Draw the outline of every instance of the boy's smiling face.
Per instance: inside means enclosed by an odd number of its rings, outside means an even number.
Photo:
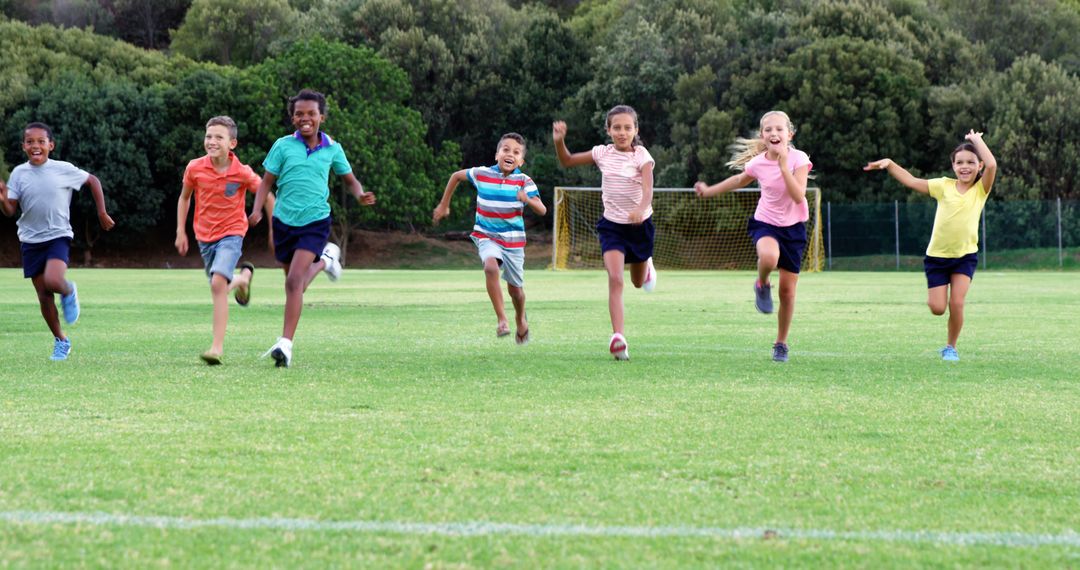
[[[23,149],[26,154],[31,165],[39,166],[45,163],[48,159],[49,153],[53,150],[55,145],[45,130],[40,128],[31,128],[24,131],[23,145]]]
[[[499,142],[496,157],[496,162],[499,168],[504,174],[508,174],[512,173],[523,164],[526,151],[526,147],[519,142],[511,138],[505,138]]]
[[[231,137],[228,127],[221,125],[212,125],[206,128],[206,133],[204,139],[204,148],[211,159],[222,159],[228,157],[229,152],[237,146],[237,140]]]
[[[302,137],[309,140],[317,136],[324,116],[319,109],[319,105],[317,101],[303,100],[299,100],[294,103],[292,118],[292,122],[294,126],[300,133]]]

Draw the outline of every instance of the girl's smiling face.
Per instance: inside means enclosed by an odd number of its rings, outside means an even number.
[[[766,143],[767,150],[775,153],[780,145],[788,146],[794,135],[790,128],[788,119],[782,115],[778,114],[774,114],[766,116],[762,119],[761,124],[760,136]]]
[[[966,150],[960,150],[953,155],[952,166],[953,170],[957,177],[958,181],[968,185],[973,184],[976,178],[979,174],[983,165],[976,153]]]
[[[629,114],[624,113],[620,113],[611,116],[608,121],[607,132],[609,136],[612,140],[617,150],[622,151],[629,151],[633,150],[633,142],[637,134],[637,126],[634,117]]]

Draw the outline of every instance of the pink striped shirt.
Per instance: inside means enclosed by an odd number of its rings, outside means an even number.
[[[638,207],[642,200],[643,186],[642,167],[647,164],[655,164],[654,160],[643,146],[635,146],[633,152],[618,151],[613,144],[593,146],[591,153],[594,162],[602,173],[602,199],[604,206],[604,217],[610,221],[622,224],[630,224],[630,213]],[[644,215],[642,220],[650,218],[653,212],[650,204]]]

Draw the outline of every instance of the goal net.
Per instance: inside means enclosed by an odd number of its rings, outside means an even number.
[[[699,199],[690,188],[654,188],[653,219],[656,229],[654,259],[658,267],[670,269],[727,269],[752,270],[756,268],[756,252],[746,231],[747,221],[755,211],[760,193],[759,188],[744,188],[707,199]],[[600,187],[556,187],[554,191],[554,230],[551,266],[555,269],[603,268],[603,262],[595,226],[603,211]],[[802,272],[821,271],[824,259],[821,220],[820,193],[819,188],[807,188],[809,219],[807,223],[807,246],[803,257]]]

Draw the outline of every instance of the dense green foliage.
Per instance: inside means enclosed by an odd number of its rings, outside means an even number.
[[[999,195],[1004,198],[1075,199],[1080,193],[1075,115],[1069,106],[1080,97],[1080,8],[1074,0],[1031,0],[1006,4],[989,0],[586,0],[580,3],[494,0],[172,0],[142,14],[143,36],[160,35],[161,22],[172,22],[172,55],[145,51],[80,30],[0,22],[0,109],[4,114],[4,158],[9,166],[19,163],[16,123],[59,101],[78,102],[80,95],[63,93],[79,84],[82,98],[116,91],[138,100],[134,108],[156,115],[145,125],[131,125],[133,140],[148,141],[131,181],[151,181],[148,200],[162,205],[146,223],[169,224],[170,198],[185,160],[199,153],[199,128],[211,111],[230,114],[242,123],[241,157],[255,162],[288,126],[282,114],[285,97],[301,86],[319,86],[332,96],[332,112],[326,128],[346,142],[364,182],[380,195],[380,205],[367,214],[340,207],[350,225],[421,227],[450,170],[490,162],[499,134],[517,130],[530,141],[526,169],[546,191],[556,184],[598,183],[594,169],[559,170],[550,151],[550,122],[557,117],[569,121],[568,146],[577,151],[604,142],[603,114],[616,103],[632,104],[639,111],[642,137],[657,161],[657,185],[680,186],[729,176],[727,148],[735,136],[754,133],[761,113],[776,108],[788,111],[796,125],[796,145],[811,154],[817,181],[831,202],[917,199],[886,176],[861,172],[866,161],[888,155],[922,177],[949,173],[948,153],[969,129],[982,130],[1000,162]],[[13,18],[94,29],[129,40],[138,2],[82,0],[60,14],[51,2],[5,0],[0,11]],[[68,110],[52,119],[102,127],[114,117],[84,117]],[[128,142],[110,138],[97,144],[118,146],[96,158],[114,155]]]

